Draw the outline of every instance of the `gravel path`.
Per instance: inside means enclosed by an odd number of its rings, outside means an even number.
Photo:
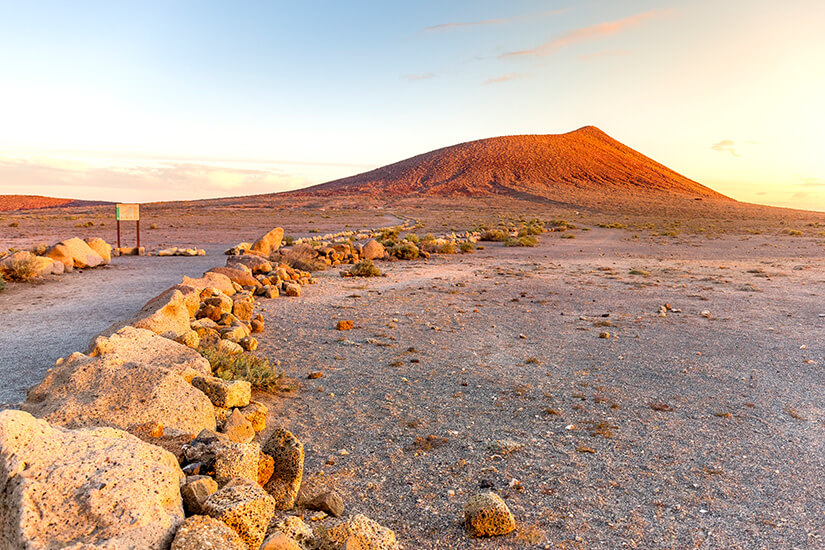
[[[57,358],[66,356],[76,351],[85,351],[93,337],[113,323],[131,317],[145,302],[165,289],[179,283],[184,275],[198,276],[207,269],[225,263],[225,246],[214,246],[207,249],[207,256],[195,257],[114,257],[111,266],[67,274],[39,284],[10,284],[0,296],[0,308],[3,312],[0,333],[0,409],[12,406],[24,401],[27,388],[39,382]]]
[[[495,244],[476,254],[382,265],[389,277],[363,280],[343,279],[328,271],[298,299],[263,302],[268,325],[259,350],[280,360],[287,373],[303,382],[296,396],[282,399],[271,421],[291,429],[306,445],[305,492],[333,486],[345,496],[350,513],[364,513],[396,531],[407,548],[820,548],[825,546],[825,411],[823,271],[822,248],[812,241],[744,237],[631,240],[624,231],[595,230],[566,240],[547,234],[537,249],[505,249]],[[512,535],[490,540],[469,539],[460,523],[463,504],[473,494],[489,487],[504,496],[520,525]],[[347,333],[334,330],[338,319],[353,319],[356,327]],[[674,308],[663,317],[657,312],[664,303]],[[320,379],[306,380],[308,372],[324,372]]]

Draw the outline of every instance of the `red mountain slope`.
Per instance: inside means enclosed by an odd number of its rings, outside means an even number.
[[[566,134],[508,136],[478,140],[440,149],[357,175],[304,189],[300,192],[323,195],[338,194],[366,194],[376,196],[482,196],[496,194],[527,194],[555,200],[566,200],[576,196],[616,192],[651,195],[675,195],[722,200],[733,200],[675,172],[613,139],[596,127],[588,126]]]

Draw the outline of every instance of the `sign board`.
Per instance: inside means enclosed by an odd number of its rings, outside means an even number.
[[[116,220],[121,221],[139,221],[139,204],[116,204]]]

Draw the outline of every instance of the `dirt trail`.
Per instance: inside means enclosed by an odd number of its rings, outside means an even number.
[[[114,257],[111,266],[67,274],[39,284],[11,284],[0,296],[0,311],[4,311],[0,325],[0,409],[24,401],[27,388],[39,382],[57,358],[65,356],[75,351],[85,351],[91,339],[113,323],[129,318],[149,299],[169,287],[179,283],[183,275],[199,276],[203,271],[226,262],[222,252],[227,246],[214,246],[207,249],[207,255],[198,257]]]

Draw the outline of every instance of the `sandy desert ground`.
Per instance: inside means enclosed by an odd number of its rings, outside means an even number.
[[[328,486],[343,494],[350,513],[363,513],[395,531],[406,548],[817,548],[825,546],[825,417],[824,413],[825,240],[814,227],[795,220],[803,235],[790,235],[784,220],[716,221],[623,219],[562,208],[544,216],[563,216],[591,230],[544,234],[537,248],[505,248],[495,242],[472,254],[438,255],[427,261],[382,263],[387,278],[343,279],[335,269],[317,273],[318,284],[306,288],[302,297],[259,301],[267,323],[258,352],[274,358],[299,387],[294,392],[264,397],[271,408],[270,427],[284,426],[302,440],[306,449],[305,492]],[[193,207],[190,217],[157,214],[158,229],[146,230],[145,244],[207,246],[208,257],[118,259],[108,270],[78,274],[32,286],[14,285],[0,296],[6,335],[28,325],[42,334],[60,333],[93,311],[94,300],[78,290],[100,280],[106,298],[120,304],[108,314],[120,316],[180,277],[223,263],[219,250],[281,224],[292,234],[394,223],[389,209],[245,211],[215,218]],[[3,232],[14,218],[21,221],[8,242],[20,246],[80,232],[74,225],[89,218],[96,225],[83,229],[112,237],[105,211],[3,215]],[[490,540],[470,539],[461,525],[463,503],[484,487],[500,492],[518,520],[517,532]],[[507,215],[507,207],[455,212],[445,202],[432,208],[401,208],[395,211],[425,220],[423,234]],[[97,326],[57,340],[49,353],[63,355],[85,347]],[[3,337],[4,360],[39,349],[40,335],[28,339]],[[52,306],[30,309],[38,298],[52,304],[79,304],[74,313],[52,314]],[[353,319],[353,331],[336,331],[337,320]],[[27,216],[58,215],[53,226]],[[612,220],[631,229],[596,227]]]

